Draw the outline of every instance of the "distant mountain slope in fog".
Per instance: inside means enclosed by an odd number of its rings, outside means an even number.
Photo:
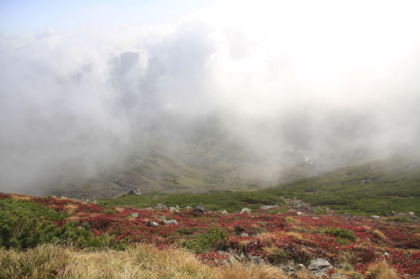
[[[169,193],[190,192],[204,192],[214,190],[256,190],[276,185],[281,182],[295,181],[299,179],[313,177],[308,180],[310,185],[302,184],[311,189],[306,192],[314,192],[325,189],[330,192],[329,185],[343,187],[349,183],[358,189],[362,180],[371,180],[373,185],[384,185],[392,191],[401,191],[398,183],[390,184],[389,181],[404,181],[418,176],[420,169],[416,155],[409,159],[405,155],[364,165],[360,163],[371,161],[371,153],[365,152],[357,145],[338,149],[334,152],[325,153],[324,157],[310,158],[304,152],[311,153],[310,149],[298,149],[290,143],[283,143],[280,151],[275,149],[273,142],[260,141],[260,149],[254,141],[251,145],[242,137],[236,136],[227,128],[223,119],[215,117],[206,117],[184,127],[176,126],[167,119],[162,120],[165,127],[156,122],[153,128],[157,131],[148,131],[149,135],[154,135],[147,148],[137,151],[133,146],[124,160],[97,171],[95,175],[83,179],[76,176],[59,177],[48,186],[44,193],[81,198],[94,198],[111,197],[125,193],[134,188],[138,188],[143,192],[165,192]],[[183,129],[184,133],[172,133],[171,129]],[[336,169],[339,169],[318,178],[316,176]],[[346,166],[356,164],[356,167],[344,168]],[[295,188],[286,188],[294,192]]]

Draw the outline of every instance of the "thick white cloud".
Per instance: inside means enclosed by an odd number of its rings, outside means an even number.
[[[277,1],[254,4],[231,1],[193,15],[175,26],[143,27],[129,26],[99,29],[82,28],[69,31],[49,30],[38,34],[0,38],[0,182],[5,189],[15,185],[26,186],[37,183],[60,166],[70,165],[77,175],[92,175],[99,163],[115,161],[134,141],[139,149],[146,148],[150,131],[158,129],[151,124],[162,115],[180,117],[185,123],[201,115],[218,112],[222,114],[233,135],[246,142],[251,153],[267,159],[276,171],[288,163],[287,152],[297,152],[317,160],[327,168],[346,161],[345,155],[353,152],[352,158],[361,158],[406,146],[413,146],[420,133],[419,109],[420,101],[420,21],[415,12],[416,2],[409,1],[395,2]],[[366,156],[353,154],[362,149]],[[177,133],[177,127],[170,127],[171,133]]]

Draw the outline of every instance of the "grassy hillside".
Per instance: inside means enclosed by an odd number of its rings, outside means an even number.
[[[392,211],[404,212],[405,211],[413,211],[420,216],[420,163],[413,159],[409,159],[401,157],[393,157],[393,158],[381,161],[372,162],[361,165],[340,169],[323,175],[299,180],[294,182],[284,184],[264,191],[276,195],[280,195],[291,198],[297,197],[311,203],[314,206],[326,206],[344,212],[348,212],[360,214],[378,214],[383,215],[388,214]]]
[[[105,200],[101,203],[117,205],[127,205],[137,207],[153,207],[158,203],[162,203],[168,206],[194,206],[200,202],[209,209],[213,210],[224,209],[233,211],[245,207],[256,208],[263,204],[276,204],[281,205],[283,202],[281,197],[290,198],[296,197],[310,203],[314,207],[322,208],[326,207],[341,212],[351,213],[359,215],[386,215],[394,212],[404,212],[411,211],[420,216],[420,165],[418,161],[399,157],[395,157],[387,160],[371,162],[364,164],[340,169],[326,174],[298,180],[293,182],[282,184],[276,187],[250,192],[212,191],[206,193],[152,194],[146,194],[140,197],[129,196]]]

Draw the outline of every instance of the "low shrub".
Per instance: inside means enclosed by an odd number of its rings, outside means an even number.
[[[355,241],[356,239],[356,237],[352,231],[347,230],[340,228],[329,228],[322,231],[322,232],[326,234],[329,234],[342,239],[346,239],[351,241]]]
[[[212,249],[218,250],[223,248],[227,242],[228,233],[225,229],[217,227],[213,227],[204,233],[193,237],[195,238],[184,243],[184,246],[188,249],[192,250],[199,253]]]

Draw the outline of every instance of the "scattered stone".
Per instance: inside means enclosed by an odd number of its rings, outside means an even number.
[[[161,203],[159,203],[154,207],[157,209],[166,210],[169,208],[167,206]]]
[[[415,213],[413,212],[406,212],[411,216],[415,216]]]
[[[251,214],[251,209],[247,208],[243,208],[240,212],[240,214],[242,214],[246,213]]]
[[[367,184],[373,182],[371,180],[367,179],[363,180],[362,179],[362,184]]]
[[[397,214],[398,216],[397,212],[393,211],[391,211],[392,215],[396,216]]]
[[[135,218],[138,218],[139,214],[140,213],[134,212],[130,214],[132,215],[131,216]]]
[[[257,256],[249,256],[250,261],[258,265],[263,264],[264,262],[264,261],[261,257]]]
[[[141,193],[139,189],[138,188],[134,188],[129,191],[128,192],[126,195],[130,195],[141,196]]]
[[[179,213],[179,210],[175,207],[169,207],[169,211],[172,213]]]
[[[147,226],[152,227],[159,227],[159,224],[158,223],[153,221],[149,221],[147,224]]]
[[[220,213],[223,215],[228,215],[228,212],[226,210],[222,210]]]
[[[241,233],[240,236],[243,237],[248,237],[250,236],[246,233]]]
[[[304,214],[303,212],[297,211],[297,215],[300,216]]]
[[[193,208],[192,206],[188,206],[186,207],[185,208],[185,209],[190,210],[194,209]]]
[[[302,264],[298,264],[297,266],[299,270],[305,267],[304,266],[303,264]]]
[[[308,267],[308,269],[314,276],[319,277],[323,276],[327,274],[329,270],[333,268],[331,264],[326,260],[321,258],[312,259]]]
[[[380,216],[374,215],[369,216],[373,219],[380,219]]]
[[[260,206],[260,209],[263,210],[271,210],[280,208],[277,206],[279,205],[264,205]]]
[[[164,222],[163,220],[164,224],[171,225],[178,225],[178,224],[177,220],[170,220],[166,221],[166,219]]]
[[[318,220],[320,218],[318,217],[312,217],[313,220]]]
[[[195,207],[194,211],[202,213],[205,213],[205,209],[206,210],[204,206],[200,203]]]
[[[292,265],[285,265],[287,266],[283,266],[282,268],[284,272],[289,273],[294,272],[295,269],[294,268]]]

